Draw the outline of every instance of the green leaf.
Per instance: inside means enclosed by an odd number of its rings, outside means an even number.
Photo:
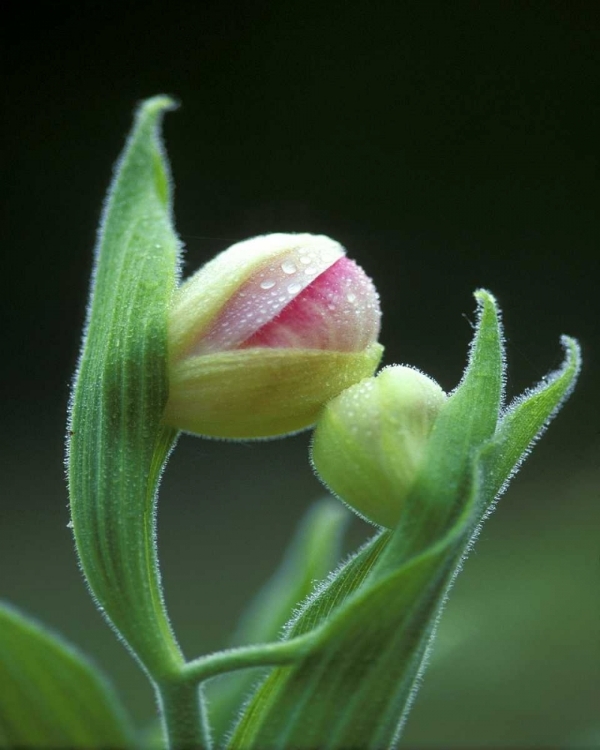
[[[314,622],[320,622],[314,648],[298,665],[273,670],[246,708],[229,744],[229,748],[349,748],[382,748],[393,743],[414,692],[415,678],[422,665],[421,641],[429,642],[440,604],[453,574],[454,562],[459,555],[469,531],[477,493],[473,491],[471,498],[453,529],[442,540],[383,578],[360,576],[359,585],[350,591],[344,584],[352,580],[352,572],[368,573],[390,537],[386,532],[365,548],[360,565],[344,571],[346,580],[321,595],[291,627],[289,637],[297,636]]]
[[[69,460],[69,482],[72,520],[77,549],[85,577],[100,609],[145,668],[156,677],[176,671],[183,661],[168,621],[162,595],[155,544],[155,498],[161,471],[174,442],[175,432],[163,428],[161,420],[167,396],[167,315],[176,281],[179,244],[172,225],[169,171],[159,134],[161,115],[175,104],[165,96],[147,100],[138,109],[135,124],[116,169],[105,206],[99,233],[88,323],[71,405]]]
[[[407,501],[403,518],[377,567],[377,575],[384,575],[443,535],[466,501],[471,482],[474,460],[480,449],[494,434],[502,404],[505,370],[503,339],[499,313],[494,297],[488,291],[480,290],[475,294],[479,308],[478,326],[471,347],[469,361],[461,382],[449,398],[437,418],[428,443],[427,456],[419,476]],[[483,504],[485,499],[481,495],[478,499]]]
[[[576,342],[565,340],[568,353],[564,366],[541,386],[506,410],[499,424],[503,398],[504,359],[500,321],[494,299],[488,292],[477,292],[481,312],[466,374],[436,420],[423,468],[409,496],[398,528],[375,538],[305,605],[287,629],[288,639],[310,632],[311,646],[294,664],[273,669],[249,702],[230,740],[229,748],[322,748],[336,750],[349,747],[379,748],[396,746],[426,662],[427,651],[446,597],[496,493],[535,438],[572,389],[580,365]]]
[[[259,593],[245,613],[231,642],[231,646],[266,643],[277,639],[296,606],[312,593],[316,584],[330,573],[339,559],[342,536],[351,514],[338,502],[328,498],[311,507],[302,521],[280,567]],[[256,679],[254,672],[248,670],[225,675],[222,679],[208,683],[207,690],[211,726],[216,737],[221,736],[228,726],[246,694]]]
[[[133,730],[111,688],[98,671],[71,647],[3,602],[0,606],[0,748],[124,748],[134,746]]]
[[[298,664],[273,670],[247,706],[230,742],[230,748],[381,748],[393,744],[410,703],[439,612],[471,533],[477,509],[483,503],[477,456],[495,430],[502,398],[504,364],[500,323],[494,299],[488,292],[477,292],[480,309],[478,327],[464,379],[439,414],[431,438],[424,467],[407,501],[399,527],[392,533],[380,534],[343,568],[335,579],[310,601],[290,625],[287,636],[291,638],[314,629],[315,646]]]
[[[547,376],[535,387],[527,391],[510,405],[502,417],[493,440],[485,454],[487,473],[488,493],[491,501],[506,487],[510,479],[519,468],[535,443],[541,436],[574,388],[581,368],[581,353],[579,345],[576,340],[564,335],[561,339],[566,355],[561,368]]]

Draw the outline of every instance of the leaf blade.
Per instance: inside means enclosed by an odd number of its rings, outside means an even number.
[[[135,744],[132,726],[118,703],[110,687],[96,669],[71,647],[6,604],[0,603],[0,747],[79,747],[84,748],[131,747]]]
[[[68,457],[72,523],[81,566],[99,608],[145,668],[156,675],[174,670],[182,661],[164,606],[155,546],[155,500],[161,472],[177,434],[162,427],[161,419],[167,396],[167,312],[176,281],[179,244],[172,225],[169,172],[159,133],[162,114],[175,105],[168,97],[156,97],[141,104],[131,135],[117,164],[103,214],[98,239],[86,333],[71,403]]]
[[[539,384],[516,399],[505,411],[500,421],[495,435],[485,455],[488,469],[489,494],[492,500],[501,493],[527,456],[550,422],[573,391],[582,365],[581,350],[577,340],[563,335],[561,342],[565,351],[565,358],[560,368],[546,376]]]
[[[431,637],[436,617],[453,574],[453,567],[468,539],[476,499],[474,494],[460,519],[442,540],[389,574],[357,589],[317,628],[317,643],[308,655],[298,664],[273,670],[248,706],[230,741],[229,748],[307,748],[385,747],[394,742],[400,721],[414,689],[414,678],[422,663],[422,649],[413,637],[415,632],[422,632],[425,645]],[[289,635],[297,636],[305,627],[299,619]]]
[[[503,395],[504,363],[502,331],[494,296],[482,290],[476,294],[479,306],[479,322],[465,376],[440,413],[429,443],[425,465],[411,493],[397,530],[374,539],[344,571],[352,585],[334,584],[320,594],[288,629],[290,638],[317,627],[319,645],[298,664],[273,670],[251,700],[232,736],[229,748],[321,747],[336,750],[349,746],[380,747],[394,743],[410,702],[438,616],[472,531],[477,507],[483,502],[477,462],[478,453],[495,431]],[[353,568],[362,569],[365,575],[352,577]],[[346,594],[335,602],[335,589]],[[361,703],[369,706],[364,713]]]
[[[478,305],[478,324],[470,350],[468,365],[461,381],[442,408],[431,433],[422,469],[407,500],[403,517],[375,570],[374,575],[385,575],[405,560],[425,549],[435,540],[442,537],[468,497],[466,490],[472,478],[473,462],[479,450],[492,436],[496,428],[503,398],[505,375],[504,343],[500,315],[495,298],[486,290],[478,290],[475,295]]]

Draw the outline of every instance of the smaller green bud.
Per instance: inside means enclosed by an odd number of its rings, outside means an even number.
[[[312,446],[312,461],[318,476],[330,490],[367,521],[393,529],[398,523],[405,500],[416,478],[424,457],[427,442],[436,418],[447,397],[441,388],[435,381],[416,370],[405,366],[391,366],[383,369],[376,377],[367,378],[345,390],[325,407],[316,428]]]

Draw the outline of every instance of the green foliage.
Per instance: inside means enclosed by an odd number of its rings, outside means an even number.
[[[477,293],[481,314],[465,377],[443,409],[434,428],[426,461],[407,503],[406,512],[394,532],[379,535],[343,567],[334,578],[306,603],[302,613],[289,624],[288,638],[314,630],[312,650],[294,665],[274,669],[253,695],[231,737],[229,748],[305,748],[388,747],[396,744],[426,660],[426,654],[444,601],[481,520],[533,441],[571,390],[580,365],[577,345],[569,339],[567,358],[560,372],[549,378],[539,389],[521,399],[501,418],[504,362],[501,331],[495,301],[487,292]]]
[[[144,666],[155,675],[173,671],[183,660],[170,628],[163,601],[155,545],[155,497],[160,474],[176,434],[162,427],[161,420],[167,396],[167,311],[175,287],[178,241],[172,227],[169,175],[158,132],[161,115],[174,104],[164,96],[146,101],[138,111],[135,125],[117,167],[105,207],[98,239],[95,273],[88,324],[71,406],[69,461],[69,481],[72,521],[77,549],[84,574],[101,610]]]
[[[507,408],[503,405],[504,355],[498,308],[489,292],[476,292],[480,315],[467,369],[459,386],[444,403],[436,419],[414,484],[408,484],[402,515],[395,529],[379,533],[313,591],[313,579],[325,577],[336,554],[344,516],[325,503],[308,518],[283,566],[252,607],[237,636],[239,647],[185,662],[171,628],[164,603],[155,542],[156,494],[161,472],[177,435],[162,422],[168,395],[168,315],[177,280],[179,244],[172,225],[170,179],[159,131],[161,115],[174,104],[167,96],[144,101],[114,175],[100,228],[88,323],[71,405],[69,463],[72,526],[82,569],[99,608],[147,672],[156,689],[166,738],[172,748],[211,746],[199,683],[225,673],[257,667],[266,675],[240,711],[240,703],[254,673],[235,675],[224,694],[214,690],[217,735],[223,738],[227,718],[239,717],[227,742],[230,749],[394,747],[414,695],[444,600],[483,519],[532,445],[573,388],[581,364],[577,342],[565,337],[566,358],[562,368]],[[107,688],[83,660],[8,609],[0,611],[0,737],[9,745],[129,746],[132,737]],[[280,641],[277,634],[293,610]]]
[[[562,367],[543,379],[541,383],[515,400],[505,411],[498,425],[494,439],[485,452],[486,482],[488,489],[488,496],[495,496],[506,484],[508,480],[518,469],[533,445],[540,437],[574,387],[581,367],[581,353],[577,341],[570,337],[564,335],[561,339],[567,357]]]
[[[57,748],[128,748],[134,745],[132,729],[111,688],[92,665],[65,643],[5,604],[0,606],[0,747]]]

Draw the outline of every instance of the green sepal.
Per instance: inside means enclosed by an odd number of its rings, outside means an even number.
[[[351,515],[342,505],[329,497],[311,506],[302,520],[278,570],[259,592],[244,614],[229,644],[234,647],[277,640],[284,626],[288,621],[298,603],[304,601],[314,590],[318,582],[323,580],[333,570],[341,555],[341,540]],[[256,679],[254,672],[242,671],[227,675],[206,685],[211,726],[216,737],[221,736],[231,723],[245,696]]]
[[[64,641],[16,611],[12,606],[2,603],[0,607],[0,748],[130,748],[136,745],[132,725],[117,700],[111,687],[95,667]]]
[[[161,421],[167,396],[167,314],[176,283],[179,243],[172,226],[170,176],[159,133],[162,114],[175,106],[169,97],[159,96],[142,103],[110,187],[99,231],[87,328],[71,404],[68,457],[72,523],[81,567],[100,610],[146,669],[156,676],[171,673],[183,662],[164,607],[155,547],[155,497],[162,468],[176,437],[175,431],[164,428]]]
[[[351,385],[373,374],[383,355],[383,346],[373,342],[363,350],[355,352],[288,348],[259,348],[239,349],[187,358],[175,364],[170,373],[171,393],[164,421],[192,434],[235,439],[270,438],[296,432],[315,424],[325,404]]]

